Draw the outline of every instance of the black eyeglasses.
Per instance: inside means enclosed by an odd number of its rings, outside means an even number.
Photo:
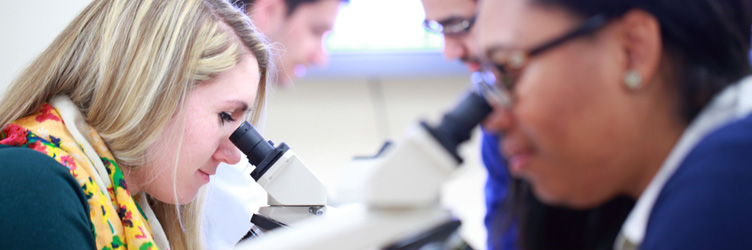
[[[446,36],[461,36],[467,34],[472,27],[476,20],[476,16],[474,15],[469,18],[460,18],[454,17],[441,21],[429,20],[425,20],[423,23],[424,28],[429,31],[436,33],[442,34]]]
[[[528,63],[530,58],[573,39],[593,32],[604,26],[610,19],[606,14],[600,14],[589,18],[577,27],[561,36],[526,51],[521,49],[512,50],[502,56],[497,56],[493,58],[503,58],[503,60],[490,63],[484,63],[479,73],[475,74],[472,80],[480,89],[489,101],[497,103],[505,107],[512,107],[511,93],[517,80],[521,74],[523,69]],[[489,58],[498,52],[498,50],[490,49],[487,56]]]

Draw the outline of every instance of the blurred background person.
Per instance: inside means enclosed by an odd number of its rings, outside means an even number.
[[[529,182],[535,195],[545,203],[583,209],[596,207],[617,196],[626,195],[638,201],[624,223],[615,246],[620,249],[744,249],[752,247],[752,239],[745,233],[752,222],[752,197],[747,190],[751,189],[752,137],[752,102],[752,82],[749,58],[752,3],[747,0],[714,1],[710,0],[676,1],[652,0],[635,1],[557,0],[487,0],[482,2],[477,24],[481,51],[489,63],[487,69],[495,75],[500,101],[484,125],[486,129],[503,134],[502,152],[509,160],[509,168],[512,174]]]
[[[477,14],[478,0],[422,0],[423,5],[426,16],[424,23],[426,29],[444,35],[443,54],[447,60],[459,60],[465,64],[471,73],[477,72],[480,68],[474,24]],[[501,225],[501,211],[503,202],[507,196],[507,188],[510,184],[510,177],[504,161],[498,152],[498,136],[493,133],[488,133],[484,131],[482,135],[482,145],[481,149],[482,159],[487,171],[487,178],[485,186],[485,202],[486,214],[483,220],[487,230],[487,249],[517,249],[517,232],[516,225],[494,226],[496,224]]]
[[[277,68],[277,78],[275,82],[277,87],[291,87],[295,79],[304,76],[309,66],[324,66],[328,60],[328,54],[323,43],[324,35],[332,30],[341,4],[350,0],[230,0],[238,3],[242,2],[246,12],[251,18],[255,25],[266,35],[276,48],[275,64]]]
[[[247,0],[243,1],[234,1],[235,5],[244,10],[249,16],[260,32],[267,36],[272,44],[274,60],[277,74],[272,86],[281,87],[292,87],[294,78],[305,75],[306,67],[313,65],[324,65],[328,56],[322,43],[325,34],[331,30],[341,4],[347,0]],[[249,175],[252,169],[245,159],[233,167],[220,168],[209,186],[205,219],[207,243],[210,249],[231,249],[251,228],[250,220],[252,215],[257,212],[259,207],[266,205],[266,193]]]

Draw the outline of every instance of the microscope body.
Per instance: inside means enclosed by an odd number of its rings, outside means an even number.
[[[374,157],[355,159],[349,165],[337,190],[338,201],[359,203],[364,206],[338,207],[338,214],[300,222],[290,229],[273,231],[256,240],[241,243],[234,249],[308,249],[313,250],[346,249],[384,249],[396,242],[416,236],[420,233],[450,221],[452,217],[449,211],[439,206],[439,193],[441,184],[454,169],[459,162],[443,153],[444,149],[437,143],[423,127],[413,127],[402,141],[394,144],[388,144]]]
[[[325,214],[327,201],[327,189],[315,175],[303,163],[292,150],[287,150],[279,159],[275,165],[256,181],[268,192],[268,206],[260,208],[259,213],[266,216],[288,225],[301,220]]]
[[[327,188],[284,142],[276,147],[270,141],[266,141],[250,123],[246,122],[231,135],[231,141],[247,155],[251,164],[257,168],[250,174],[267,193],[268,206],[259,208],[259,213],[253,215],[251,221],[254,225],[249,235],[259,235],[280,227],[284,227],[302,220],[324,215],[326,211],[327,197]]]
[[[302,221],[287,230],[273,230],[257,240],[242,242],[234,249],[322,249],[422,249],[423,245],[452,240],[450,235],[459,227],[459,222],[453,219],[451,212],[441,206],[439,201],[441,185],[461,162],[461,158],[457,155],[457,146],[468,139],[472,130],[492,109],[481,95],[472,92],[452,111],[447,114],[438,126],[431,126],[423,122],[409,130],[401,140],[394,144],[387,143],[376,156],[356,158],[347,169],[338,187],[337,195],[339,202],[353,202],[358,205],[338,208],[338,212],[334,215]]]
[[[432,138],[430,134],[421,126],[417,126],[410,129],[403,140],[397,143],[386,143],[379,153],[372,157],[354,159],[346,170],[337,190],[337,197],[340,202],[360,202],[374,207],[389,208],[415,208],[435,205],[438,201],[441,184],[458,164],[456,160],[444,153],[445,149]]]

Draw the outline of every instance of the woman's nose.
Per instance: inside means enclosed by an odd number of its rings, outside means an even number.
[[[215,152],[213,156],[217,161],[224,162],[231,165],[237,164],[240,161],[242,153],[228,138],[224,139]]]
[[[512,109],[498,105],[493,105],[493,110],[486,118],[482,123],[483,128],[488,131],[494,133],[499,134],[507,130],[511,127],[513,119],[512,116]]]

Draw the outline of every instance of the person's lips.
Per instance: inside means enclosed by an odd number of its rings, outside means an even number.
[[[516,176],[520,176],[526,169],[532,159],[533,155],[533,151],[530,147],[520,146],[517,144],[510,143],[506,143],[502,146],[504,155],[508,158],[508,167],[511,173]]]
[[[479,70],[480,68],[480,63],[476,61],[466,61],[466,64],[469,69],[471,72],[475,72]]]
[[[198,170],[198,171],[200,175],[204,180],[205,182],[209,182],[210,180],[210,176],[215,174],[216,172],[216,170],[209,170],[205,171],[201,169]]]
[[[531,160],[532,158],[532,154],[528,151],[522,151],[524,152],[515,153],[510,155],[509,158],[509,168],[512,173],[517,176],[521,175],[526,169],[526,167]]]

